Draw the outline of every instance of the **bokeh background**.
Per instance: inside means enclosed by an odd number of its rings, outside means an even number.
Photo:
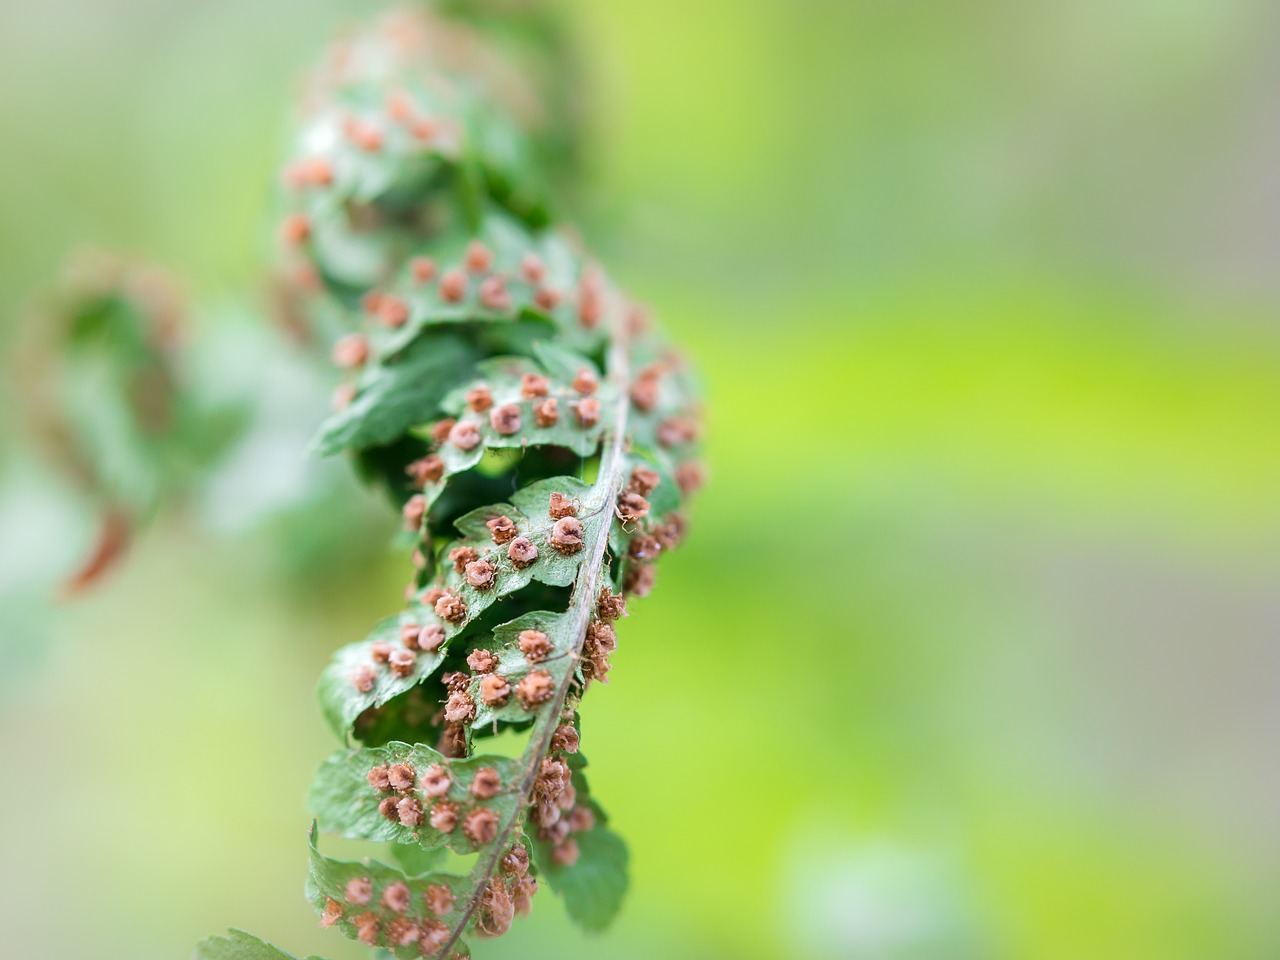
[[[623,916],[603,939],[573,932],[550,894],[507,940],[479,946],[477,957],[865,960],[1276,958],[1280,946],[1280,9],[1266,0],[1084,0],[1055,4],[997,0],[565,0],[585,49],[593,115],[583,230],[627,284],[651,301],[701,365],[709,392],[712,484],[695,507],[693,534],[625,624],[612,684],[592,692],[585,729],[594,787],[632,847],[633,886]],[[276,370],[264,386],[247,352],[204,359],[207,375],[305,427],[262,438],[182,505],[164,509],[123,567],[91,596],[51,611],[42,597],[93,532],[40,463],[15,442],[0,450],[0,925],[6,957],[153,959],[187,956],[195,940],[234,923],[296,952],[354,959],[364,952],[317,927],[303,896],[306,783],[332,744],[313,703],[314,682],[329,653],[397,605],[406,559],[387,547],[395,517],[342,481],[343,465],[305,461],[307,410],[321,417],[327,385]],[[11,343],[21,305],[83,241],[159,258],[206,301],[240,303],[269,245],[265,216],[295,77],[334,29],[374,6],[349,0],[3,0],[0,20],[0,336]],[[280,502],[318,481],[346,504],[248,523],[244,490]],[[254,322],[244,306],[206,315],[204,322]],[[24,412],[10,401],[0,422],[11,439]]]

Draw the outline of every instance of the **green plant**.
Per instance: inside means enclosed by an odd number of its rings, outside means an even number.
[[[308,894],[324,925],[398,956],[469,956],[463,935],[500,936],[545,880],[584,929],[600,930],[613,918],[626,888],[626,849],[588,787],[580,744],[579,702],[592,681],[605,682],[626,597],[649,593],[656,559],[684,536],[683,501],[702,481],[696,454],[698,415],[689,369],[660,339],[650,321],[555,223],[551,169],[564,162],[563,146],[548,149],[539,125],[512,110],[520,98],[479,31],[467,59],[447,66],[431,56],[438,19],[410,10],[342,42],[305,90],[302,128],[284,174],[287,186],[280,230],[307,323],[334,336],[334,361],[348,373],[314,444],[321,454],[347,453],[364,479],[385,489],[401,509],[415,567],[402,612],[379,623],[366,639],[340,649],[320,680],[320,706],[345,747],[323,763],[312,787],[313,826]],[[319,852],[318,831],[388,844],[394,863],[338,861]],[[201,959],[285,957],[244,933],[201,943]]]
[[[223,454],[240,418],[236,410],[215,405],[193,388],[186,363],[187,342],[191,335],[190,308],[176,281],[158,266],[87,249],[69,258],[60,280],[30,306],[8,371],[15,401],[24,409],[23,427],[58,475],[98,519],[99,531],[91,550],[61,584],[64,595],[79,593],[102,577],[118,560],[164,497],[182,491]]]

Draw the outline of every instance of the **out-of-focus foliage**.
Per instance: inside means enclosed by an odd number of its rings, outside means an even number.
[[[1274,756],[1280,452],[1272,438],[1280,404],[1274,229],[1276,11],[1263,0],[1045,4],[974,0],[945,4],[763,0],[569,0],[588,49],[599,135],[587,157],[629,286],[651,295],[701,361],[715,407],[709,446],[715,481],[686,550],[668,559],[660,602],[639,604],[608,695],[592,706],[592,749],[633,762],[590,771],[634,853],[629,906],[606,940],[578,940],[556,910],[535,910],[517,943],[487,945],[489,955],[711,958],[1248,958],[1275,955],[1280,791]],[[12,692],[0,718],[0,795],[5,924],[17,955],[172,958],[230,918],[304,954],[331,945],[305,904],[279,894],[301,886],[302,785],[331,745],[315,718],[313,682],[337,640],[358,635],[400,595],[399,564],[362,560],[364,595],[284,586],[254,545],[217,542],[175,526],[143,544],[114,585],[64,616],[39,672],[0,672]],[[0,8],[0,250],[4,317],[79,237],[154,254],[193,273],[198,294],[243,283],[268,242],[259,217],[279,144],[279,99],[334,25],[368,8],[353,2],[9,1]],[[5,451],[4,570],[20,570],[37,516],[65,521],[27,465]],[[84,793],[31,787],[53,758],[72,756],[108,829],[79,832],[74,857],[48,853],[85,814]],[[673,678],[668,637],[692,634]],[[26,658],[26,633],[2,630],[0,640]],[[80,921],[48,939],[71,903]],[[214,874],[222,896],[193,900]],[[693,729],[715,750],[684,750]]]
[[[314,429],[314,407],[324,402],[327,384],[316,358],[247,306],[192,305],[173,276],[154,264],[84,250],[70,257],[61,277],[24,306],[5,377],[15,439],[0,489],[0,504],[13,514],[12,558],[0,567],[0,622],[7,627],[0,654],[14,671],[39,658],[51,602],[76,599],[105,580],[164,507],[186,509],[209,535],[272,529],[279,535],[264,551],[284,578],[342,571],[353,557],[369,554],[370,538],[360,527],[367,502],[339,472],[322,468],[302,477],[294,453],[299,439]],[[323,523],[304,515],[321,504],[328,508]],[[216,322],[199,324],[201,313]]]
[[[70,263],[60,284],[46,292],[22,320],[19,333],[25,335],[12,352],[8,378],[31,440],[56,471],[100,517],[96,545],[62,584],[69,597],[96,583],[111,568],[166,495],[176,498],[200,472],[209,470],[240,428],[242,417],[234,408],[214,409],[193,389],[183,354],[183,341],[190,331],[190,309],[174,280],[155,266],[131,263],[108,255],[81,253]]]

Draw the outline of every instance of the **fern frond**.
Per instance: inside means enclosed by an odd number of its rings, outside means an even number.
[[[464,936],[500,936],[528,907],[541,879],[565,899],[570,917],[589,930],[603,929],[616,913],[626,888],[627,849],[587,787],[578,708],[591,681],[605,682],[627,596],[649,593],[656,558],[683,538],[683,501],[700,482],[696,387],[685,363],[665,345],[646,316],[555,221],[538,131],[448,62],[424,57],[435,22],[402,18],[347,42],[341,57],[310,84],[280,232],[297,277],[309,279],[316,327],[332,327],[335,360],[348,374],[313,445],[320,454],[347,453],[368,482],[382,487],[401,511],[415,566],[403,609],[336,654],[319,683],[321,710],[345,746],[322,765],[310,793],[318,830],[390,845],[398,864],[337,861],[322,855],[313,828],[308,894],[324,925],[399,956],[469,956]]]

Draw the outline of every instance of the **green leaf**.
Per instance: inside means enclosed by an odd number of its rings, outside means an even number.
[[[455,525],[465,536],[448,544],[442,552],[444,562],[434,583],[461,597],[466,604],[468,620],[473,620],[496,602],[522,589],[534,580],[553,586],[567,587],[575,581],[586,551],[563,552],[551,543],[555,521],[548,512],[551,494],[558,493],[578,503],[583,542],[588,544],[611,519],[592,498],[592,489],[574,478],[560,477],[537,482],[517,492],[511,504],[494,504],[474,510],[456,521]],[[486,524],[490,520],[505,516],[513,522],[520,536],[530,540],[537,549],[537,558],[521,568],[509,555],[509,544],[496,545]],[[465,569],[460,571],[447,559],[454,549],[469,549],[495,567],[493,586],[478,588],[469,583]]]
[[[598,825],[589,830],[573,834],[579,853],[577,861],[571,866],[563,867],[551,862],[544,845],[534,846],[542,852],[538,859],[540,873],[554,892],[564,898],[566,910],[573,921],[586,931],[597,932],[606,929],[619,911],[628,886],[628,850],[622,838],[606,827]]]
[[[682,506],[682,499],[679,488],[672,475],[667,458],[649,448],[634,445],[629,452],[627,470],[628,475],[637,467],[646,467],[657,472],[659,476],[659,483],[647,496],[650,506],[650,517],[660,519],[677,510]]]
[[[367,710],[379,706],[410,689],[435,671],[443,661],[451,636],[459,631],[456,626],[442,623],[447,639],[441,649],[433,653],[418,650],[410,674],[402,677],[395,674],[389,665],[375,659],[373,651],[376,644],[388,644],[393,649],[401,649],[404,645],[400,637],[402,625],[410,624],[423,625],[440,622],[433,613],[419,604],[396,616],[382,620],[364,641],[348,645],[338,650],[322,675],[318,689],[318,696],[324,716],[335,733],[343,740],[358,716]],[[366,670],[373,670],[372,688],[364,690],[356,683],[357,673]]]
[[[241,930],[231,929],[226,936],[209,937],[197,944],[193,960],[296,960],[295,957],[252,935]]]
[[[532,347],[541,359],[512,356],[494,357],[477,364],[472,374],[464,379],[440,402],[441,409],[463,423],[474,423],[481,441],[469,451],[447,441],[437,451],[445,466],[441,481],[426,484],[423,493],[429,506],[433,504],[453,476],[477,466],[487,451],[545,446],[563,447],[585,458],[597,452],[608,425],[613,422],[620,399],[613,388],[604,384],[588,399],[570,385],[579,368],[598,375],[595,365],[580,353],[535,342]],[[529,373],[548,378],[547,397],[527,398],[521,392],[522,378]],[[501,407],[514,407],[519,415],[514,431],[505,435],[494,428],[493,412]],[[488,387],[493,405],[483,412],[475,412],[467,406],[466,395],[474,387]],[[540,425],[535,407],[547,399],[555,399],[557,420],[549,426]],[[584,426],[577,405],[589,399],[599,405],[593,421]]]
[[[646,448],[635,446],[628,454],[625,475],[629,476],[636,468],[641,467],[655,471],[659,478],[658,484],[648,493],[649,513],[640,522],[628,524],[615,523],[610,533],[610,549],[615,556],[626,557],[629,544],[635,537],[653,529],[667,519],[682,506],[680,490],[673,476],[670,457]]]
[[[323,277],[340,287],[367,287],[388,277],[423,232],[411,219],[398,216],[406,207],[431,197],[446,203],[452,198],[458,154],[457,144],[443,137],[424,142],[402,124],[388,123],[384,110],[386,91],[382,83],[362,80],[334,92],[327,77],[317,77],[325,107],[312,113],[297,139],[297,150],[286,169],[319,161],[326,163],[330,183],[300,185],[288,191],[287,207],[306,216],[312,231],[305,248]],[[426,89],[417,78],[400,77],[401,94],[410,97],[415,109],[429,115],[456,122],[463,107],[458,98]],[[379,140],[378,149],[366,149],[350,135],[354,125],[374,132]],[[387,48],[374,57],[391,65],[397,51]]]
[[[577,413],[577,405],[586,399],[571,387],[575,369],[584,368],[596,374],[595,366],[584,357],[566,349],[553,353],[544,343],[534,343],[534,350],[554,359],[551,366],[530,358],[518,357],[496,357],[477,364],[474,379],[459,387],[443,400],[442,407],[449,413],[462,419],[475,421],[481,432],[485,447],[523,447],[537,444],[563,446],[583,456],[594,454],[607,424],[611,422],[617,399],[616,393],[604,386],[593,396],[599,406],[594,424],[584,425]],[[469,410],[465,403],[465,391],[474,386],[485,386],[492,392],[493,408],[514,404],[519,410],[520,428],[510,436],[493,430],[489,414],[479,415]],[[526,374],[546,375],[550,382],[547,398],[527,398],[521,394],[521,380]],[[534,407],[548,398],[555,398],[557,419],[553,426],[541,426],[537,420]],[[560,366],[573,367],[566,375]],[[450,461],[449,453],[442,453],[448,465]]]
[[[448,855],[448,850],[444,846],[429,848],[416,844],[407,844],[392,842],[389,849],[390,855],[408,876],[416,877],[428,873],[437,871]]]
[[[339,649],[322,675],[317,694],[325,717],[334,733],[345,740],[357,718],[366,711],[381,706],[423,681],[441,666],[451,647],[453,640],[492,605],[524,588],[534,579],[552,586],[572,585],[587,551],[563,553],[550,543],[554,521],[548,513],[549,498],[554,491],[579,502],[583,541],[590,542],[611,519],[593,489],[572,477],[543,479],[519,491],[513,498],[518,503],[491,505],[467,514],[457,522],[459,530],[471,535],[450,544],[444,554],[456,547],[469,547],[496,567],[493,586],[476,589],[452,564],[444,563],[434,583],[461,597],[466,606],[466,619],[460,623],[447,622],[421,603],[411,603],[401,615],[382,620],[365,640]],[[435,653],[418,651],[409,674],[400,677],[373,655],[376,647],[383,644],[394,650],[402,648],[401,629],[407,625],[423,626],[440,625],[447,639]],[[538,550],[537,560],[519,570],[504,548],[494,544],[485,520],[504,515],[514,521],[521,535],[531,540]],[[365,691],[356,680],[362,672],[372,677],[372,685]]]
[[[436,333],[414,341],[404,352],[372,366],[360,377],[358,394],[352,402],[325,421],[313,443],[314,450],[322,455],[331,455],[341,450],[389,443],[413,426],[436,418],[441,400],[453,385],[467,376],[478,356],[474,347],[457,334]]]
[[[514,817],[518,790],[518,767],[514,759],[492,756],[478,756],[455,761],[424,745],[393,742],[381,747],[339,751],[323,762],[313,783],[309,803],[321,829],[347,838],[415,844],[427,849],[445,846],[464,855],[477,849],[462,828],[461,819],[468,813],[483,806],[502,818]],[[413,786],[400,792],[372,787],[367,778],[371,769],[406,763],[413,771]],[[386,798],[414,799],[424,814],[424,823],[410,828],[379,813],[379,804]],[[447,835],[425,822],[425,815],[436,801],[453,802],[459,811],[459,823]],[[423,793],[421,776],[434,765],[449,772],[450,785],[446,794],[437,798]],[[483,768],[496,772],[501,783],[498,795],[480,800],[471,790],[477,771]]]
[[[574,333],[576,342],[597,350],[604,340],[599,332],[584,331],[577,321],[574,292],[580,282],[583,266],[562,238],[553,234],[534,235],[511,218],[492,210],[485,218],[478,233],[456,230],[432,243],[432,252],[439,273],[462,267],[468,245],[473,241],[482,242],[491,255],[491,275],[500,278],[510,303],[502,307],[489,306],[481,295],[481,279],[465,271],[468,279],[464,295],[457,302],[443,298],[438,281],[422,282],[406,266],[394,282],[379,287],[379,292],[399,298],[409,309],[407,321],[394,329],[376,326],[370,331],[370,343],[379,355],[398,352],[430,328],[468,324],[500,328],[523,320],[539,323],[544,339]],[[524,278],[523,265],[530,256],[542,264],[544,277],[536,283]],[[539,289],[553,290],[562,298],[554,308],[540,305],[537,296]]]
[[[551,845],[541,840],[534,841],[533,852],[541,874],[554,892],[563,897],[569,917],[584,930],[597,932],[607,928],[619,910],[628,887],[629,854],[623,839],[607,827],[608,819],[602,807],[591,797],[584,769],[588,762],[582,753],[568,755],[567,761],[572,771],[572,782],[576,792],[575,806],[588,808],[594,816],[594,824],[589,830],[573,832],[572,837],[578,848],[578,859],[570,866],[557,865],[551,857]]]
[[[549,377],[556,382],[570,385],[579,372],[584,368],[598,379],[600,375],[600,371],[596,364],[578,351],[570,349],[563,344],[554,341],[542,340],[533,345],[534,355]]]
[[[513,691],[526,675],[535,670],[547,672],[557,688],[567,672],[576,667],[576,662],[570,655],[577,639],[570,633],[572,622],[565,614],[546,611],[534,611],[494,628],[491,638],[478,638],[472,642],[472,649],[487,649],[497,654],[498,663],[492,672],[506,679]],[[514,692],[504,704],[486,705],[481,695],[483,677],[476,677],[467,688],[477,706],[472,729],[483,729],[497,722],[526,723],[542,709],[526,710]],[[525,629],[542,631],[553,645],[553,651],[542,661],[533,664],[519,651],[518,638]]]
[[[397,868],[372,860],[358,862],[330,859],[319,852],[315,827],[309,833],[310,857],[306,894],[323,923],[329,923],[349,938],[386,949],[403,960],[422,956],[417,944],[402,946],[391,942],[396,923],[417,925],[423,935],[445,936],[449,930],[463,922],[463,915],[475,888],[471,878],[437,871],[410,878]],[[434,909],[440,906],[427,896],[430,887],[445,887],[451,895],[447,909]],[[359,932],[363,929],[367,935],[362,939]]]
[[[648,373],[655,374],[656,402],[651,409],[642,409],[632,403],[629,419],[629,430],[635,447],[646,449],[652,457],[663,463],[671,470],[680,462],[693,456],[697,447],[697,430],[687,439],[673,439],[673,431],[663,430],[664,424],[681,423],[696,425],[698,417],[697,397],[700,392],[694,373],[685,362],[673,357],[658,341],[644,340],[637,344],[633,357],[633,382]]]

